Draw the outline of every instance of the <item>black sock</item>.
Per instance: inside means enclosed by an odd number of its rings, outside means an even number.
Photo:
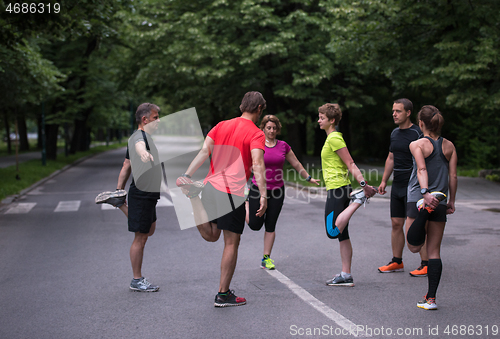
[[[394,262],[398,264],[401,264],[402,262],[402,258],[393,257],[392,260],[392,262]]]
[[[422,260],[421,262],[421,266],[428,266],[428,261]]]
[[[442,263],[441,259],[429,259],[428,264],[428,289],[427,298],[435,298],[437,289],[439,284],[442,271]]]
[[[409,244],[414,246],[418,246],[422,245],[425,241],[426,235],[425,226],[429,216],[429,212],[425,209],[422,209],[418,214],[416,218],[408,230],[407,235],[407,240]]]
[[[229,293],[229,290],[225,292],[218,292],[218,295],[225,296]]]

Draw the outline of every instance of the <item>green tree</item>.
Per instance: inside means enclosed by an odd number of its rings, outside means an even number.
[[[175,110],[196,105],[203,124],[208,128],[223,119],[237,116],[239,103],[244,93],[250,90],[262,91],[267,101],[267,113],[278,115],[285,124],[284,133],[296,153],[300,155],[304,151],[306,122],[311,119],[316,119],[318,106],[329,101],[338,101],[346,108],[360,106],[362,101],[371,100],[361,95],[355,68],[347,66],[325,47],[330,41],[330,35],[325,31],[325,12],[318,2],[302,0],[284,2],[276,0],[272,1],[251,0],[237,1],[173,1],[167,2],[152,0],[138,3],[136,13],[129,17],[130,31],[135,50],[129,57],[130,68],[136,67],[135,85],[146,93],[156,93],[165,96]],[[348,122],[348,110],[343,121]]]
[[[390,80],[395,96],[407,96],[413,100],[417,111],[423,104],[433,104],[443,112],[446,120],[443,134],[454,141],[458,150],[460,163],[480,167],[490,167],[499,164],[500,141],[499,136],[500,119],[497,113],[500,92],[499,79],[499,61],[500,41],[499,36],[500,2],[485,0],[437,0],[415,1],[406,0],[364,1],[348,2],[340,0],[331,0],[322,2],[334,23],[331,28],[332,38],[331,48],[343,55],[348,55],[363,75],[378,74]]]

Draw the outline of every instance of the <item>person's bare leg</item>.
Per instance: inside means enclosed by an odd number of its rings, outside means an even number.
[[[248,226],[249,222],[249,201],[247,201],[249,200],[245,201],[245,210],[246,212],[245,217],[245,221]]]
[[[237,261],[238,251],[239,244],[241,235],[227,230],[223,230],[224,238],[224,248],[222,257],[221,262],[221,271],[219,291],[223,293],[228,291],[235,269]]]
[[[345,209],[339,214],[335,222],[335,226],[339,229],[340,233],[342,233],[355,211],[361,206],[361,204],[354,202],[353,202]]]
[[[429,259],[440,259],[440,249],[445,227],[446,222],[428,222],[428,228],[426,244],[428,256]]]
[[[404,218],[396,218],[394,217],[390,219],[392,223],[391,238],[391,244],[393,253],[393,257],[398,258],[402,258],[405,241],[406,243],[403,229],[405,220]]]
[[[427,251],[427,237],[426,240],[419,251],[420,256],[422,261],[428,261],[429,259],[429,257]]]
[[[143,258],[144,248],[148,238],[150,236],[154,233],[156,225],[156,221],[152,225],[149,233],[144,233],[136,232],[133,242],[130,249],[130,257],[132,268],[134,278],[138,279],[142,277],[142,273],[141,271]]]
[[[275,239],[275,232],[268,232],[266,231],[264,235],[264,253],[262,254],[270,256],[271,254],[271,253]]]
[[[350,239],[348,239],[339,242],[340,251],[342,266],[342,271],[346,273],[351,273],[352,253],[352,245],[350,241]]]
[[[199,196],[194,198],[190,199],[193,209],[194,217],[197,228],[203,238],[204,239],[209,242],[214,242],[218,240],[222,231],[217,228],[217,224],[209,222],[207,214],[205,209]]]
[[[126,203],[121,206],[119,208],[125,215],[128,219],[128,206]]]

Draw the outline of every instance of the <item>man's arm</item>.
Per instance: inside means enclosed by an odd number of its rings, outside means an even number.
[[[378,189],[378,193],[382,195],[386,193],[386,190],[387,182],[394,168],[394,157],[392,152],[389,152],[387,159],[386,159],[384,171],[381,183]]]
[[[261,149],[252,149],[251,152],[253,171],[260,194],[260,206],[257,211],[256,216],[261,217],[265,212],[267,208],[267,190],[265,172],[264,155],[264,151]]]
[[[125,159],[121,170],[118,178],[117,189],[124,189],[127,181],[130,176],[131,172],[131,166],[130,161],[129,159]]]
[[[214,140],[208,136],[207,136],[205,140],[202,148],[193,160],[186,171],[185,174],[192,176],[197,170],[207,159],[210,155],[213,149],[214,145]]]
[[[144,163],[148,163],[149,161],[153,161],[154,163],[154,159],[152,155],[147,151],[145,142],[141,140],[141,141],[136,142],[135,147],[136,152],[140,157],[142,162]]]

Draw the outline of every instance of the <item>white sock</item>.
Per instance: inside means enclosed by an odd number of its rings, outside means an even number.
[[[351,274],[349,273],[343,272],[342,270],[341,275],[343,278],[350,278],[351,276]]]

